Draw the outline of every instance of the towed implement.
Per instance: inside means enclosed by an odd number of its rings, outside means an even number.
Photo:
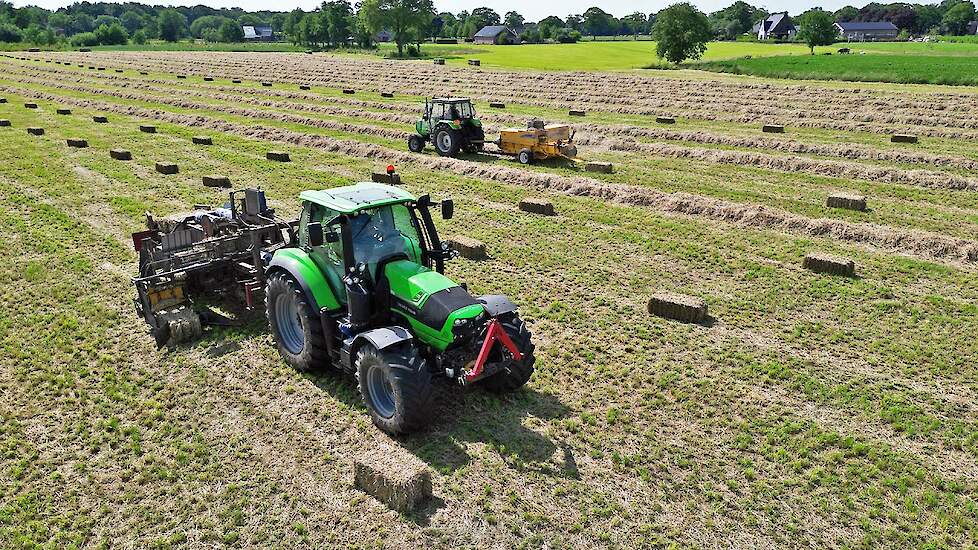
[[[533,119],[529,122],[526,129],[515,128],[503,129],[496,143],[500,153],[515,156],[520,163],[525,164],[552,158],[562,158],[575,162],[581,162],[577,158],[577,148],[574,142],[574,134],[568,125],[547,125],[542,121]]]
[[[534,360],[532,338],[512,301],[501,295],[476,296],[444,275],[444,264],[456,255],[439,237],[431,211],[437,208],[445,220],[453,217],[453,201],[433,202],[428,195],[416,197],[396,187],[371,182],[300,193],[301,209],[298,221],[279,220],[265,204],[263,192],[253,189],[232,193],[227,208],[200,211],[164,224],[152,220],[149,230],[133,235],[140,256],[140,276],[134,279],[137,290],[137,311],[145,318],[160,345],[193,338],[214,316],[205,306],[210,296],[241,296],[249,308],[262,301],[279,354],[289,364],[301,371],[332,368],[355,376],[364,402],[375,425],[391,434],[414,431],[432,420],[432,379],[442,375],[462,385],[477,383],[494,392],[510,392],[522,387],[532,376]]]

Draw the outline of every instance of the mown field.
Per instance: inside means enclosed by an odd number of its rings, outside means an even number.
[[[961,88],[823,86],[715,77],[691,80],[674,73],[534,73],[329,55],[159,52],[21,53],[0,57],[0,117],[12,123],[0,129],[0,253],[0,346],[0,547],[513,547],[958,548],[978,545],[978,409],[975,404],[978,313],[978,95]],[[442,223],[443,235],[463,234],[488,243],[490,260],[454,260],[448,272],[478,293],[506,293],[518,303],[537,340],[537,373],[525,389],[503,399],[478,389],[441,393],[433,428],[395,440],[374,429],[351,380],[327,374],[301,376],[280,361],[260,316],[244,327],[214,331],[193,345],[158,352],[132,308],[130,281],[137,261],[129,239],[148,210],[163,215],[222,200],[222,192],[201,186],[202,174],[227,174],[237,186],[262,185],[281,215],[296,210],[299,191],[358,181],[389,162],[397,165],[409,191],[456,199],[456,219]],[[407,153],[405,140],[423,95],[451,93],[473,96],[489,132],[537,117],[574,124],[583,158],[614,162],[614,174],[585,173],[569,163],[523,166],[486,154],[452,160]],[[379,447],[392,457],[416,457],[431,466],[436,499],[418,513],[401,516],[352,487],[352,460]],[[657,291],[678,291],[706,299],[710,322],[692,326],[648,316],[645,302]],[[853,279],[802,270],[802,258],[813,251],[847,256],[858,264]],[[870,207],[865,213],[824,207],[834,190],[866,194]],[[560,215],[549,219],[522,213],[515,205],[526,196],[549,198]],[[166,177],[152,170],[157,161],[178,162],[181,173]],[[917,145],[889,143],[895,131],[919,135]],[[292,163],[265,161],[267,150],[287,150]],[[111,161],[108,149],[129,148],[132,162]],[[761,123],[785,124],[786,134],[763,134]],[[68,149],[67,138],[86,138],[89,148]],[[194,135],[212,136],[213,146],[192,145]],[[677,116],[675,125],[656,125],[655,115]],[[139,123],[155,123],[158,134],[140,133]],[[587,110],[584,119],[567,117],[570,108]],[[489,100],[506,102],[507,109],[488,109]]]

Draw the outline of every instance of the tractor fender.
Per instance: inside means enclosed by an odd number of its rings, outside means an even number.
[[[299,285],[313,309],[318,312],[324,309],[332,311],[340,307],[338,302],[324,276],[311,257],[303,250],[296,248],[284,248],[275,253],[267,268],[267,274],[279,270],[287,272]]]
[[[483,304],[488,314],[492,317],[496,317],[503,314],[514,312],[519,308],[504,295],[486,295],[478,298],[478,301]]]
[[[355,355],[357,349],[365,343],[369,343],[378,350],[382,350],[386,348],[413,340],[413,336],[406,328],[399,326],[392,326],[373,329],[357,334],[354,338],[351,347],[351,355]],[[395,369],[401,366],[394,365]]]

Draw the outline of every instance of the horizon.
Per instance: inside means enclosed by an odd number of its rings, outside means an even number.
[[[606,0],[599,2],[592,0],[571,0],[564,2],[540,2],[528,6],[517,0],[505,0],[490,2],[479,0],[435,0],[436,11],[456,13],[482,7],[490,7],[502,17],[509,11],[515,11],[524,16],[527,21],[535,22],[552,15],[562,18],[574,14],[581,14],[590,7],[597,6],[617,18],[636,12],[654,13],[676,2],[667,0],[644,0],[636,2],[631,0]],[[266,2],[259,0],[175,2],[154,0],[145,4],[178,7],[189,7],[201,5],[217,9],[241,8],[246,11],[290,11],[298,7],[306,11],[312,11],[321,5],[322,1],[308,0],[295,0],[279,3],[277,9],[269,10]],[[828,11],[834,11],[849,5],[860,8],[872,2],[847,2],[843,0],[836,0],[829,2],[804,2],[800,0],[790,0],[772,8],[769,2],[747,3],[771,12],[787,11],[791,14],[798,14],[815,7],[820,7]],[[78,2],[59,0],[38,0],[34,1],[14,1],[13,5],[19,8],[31,5],[54,11]],[[691,1],[697,8],[706,13],[714,12],[733,4],[735,0]],[[121,4],[125,1],[109,0],[104,3]],[[557,7],[547,8],[552,4]]]

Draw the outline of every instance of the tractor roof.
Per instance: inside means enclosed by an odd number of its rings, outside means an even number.
[[[446,103],[470,103],[472,99],[468,98],[433,98],[431,102]]]
[[[386,205],[413,201],[418,200],[413,195],[399,188],[378,183],[362,182],[353,185],[323,190],[306,190],[299,195],[301,200],[315,203],[342,213],[349,214],[362,210]]]

